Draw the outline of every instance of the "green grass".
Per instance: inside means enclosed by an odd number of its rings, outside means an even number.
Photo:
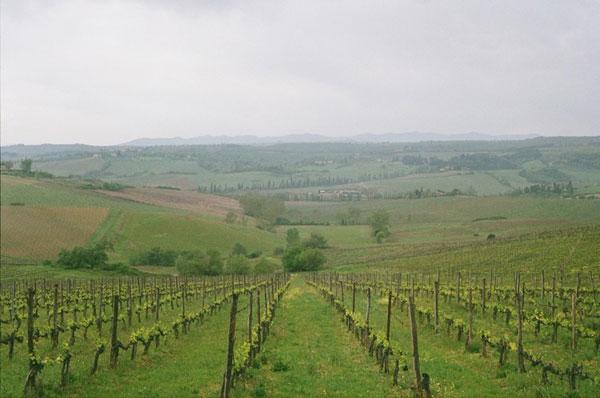
[[[264,350],[259,354],[257,363],[258,369],[251,369],[235,390],[234,397],[292,397],[297,396],[318,397],[378,397],[391,396],[395,394],[390,375],[381,375],[375,362],[346,330],[338,315],[318,295],[315,290],[307,286],[301,278],[296,278],[285,295],[276,315]]]
[[[172,209],[113,198],[94,192],[78,188],[77,184],[70,180],[43,180],[3,176],[0,180],[2,184],[1,197],[3,206],[15,202],[24,203],[26,208],[32,207],[49,208],[57,207],[108,208],[109,214],[96,230],[89,241],[96,242],[102,239],[113,241],[115,250],[111,255],[111,260],[127,262],[132,255],[156,246],[174,250],[198,250],[217,249],[226,255],[236,242],[240,242],[250,250],[260,250],[268,254],[277,246],[283,245],[284,240],[277,234],[260,230],[253,226],[252,220],[246,224],[227,224],[222,220],[210,215],[189,214],[181,210]],[[39,227],[49,229],[55,224],[41,221]],[[40,241],[30,241],[32,252],[40,245]],[[72,242],[65,241],[58,249],[73,247]]]
[[[371,271],[392,272],[415,272],[435,274],[439,269],[443,273],[460,271],[474,275],[485,276],[492,270],[505,276],[509,280],[512,272],[518,271],[526,275],[538,275],[544,268],[548,274],[554,270],[564,269],[564,276],[572,281],[578,272],[585,276],[584,283],[587,283],[587,274],[591,271],[597,273],[600,268],[600,227],[595,227],[567,230],[554,233],[536,234],[506,241],[486,242],[470,244],[441,245],[425,244],[420,246],[406,245],[383,245],[378,247],[335,250],[329,250],[328,257],[330,266],[338,266],[335,270],[350,272],[364,272],[368,267]]]
[[[270,252],[274,248],[283,244],[283,240],[274,233],[264,231],[251,226],[246,226],[238,224],[230,224],[195,215],[183,215],[173,214],[125,212],[120,217],[109,236],[114,243],[115,253],[115,259],[126,261],[131,254],[141,252],[157,246],[165,249],[178,250],[199,250],[216,249],[225,254],[229,253],[235,243],[240,242],[249,250],[259,249],[265,252]]]

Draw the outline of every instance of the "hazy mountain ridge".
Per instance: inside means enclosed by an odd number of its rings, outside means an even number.
[[[474,132],[450,135],[434,133],[408,132],[409,133],[362,134],[344,137],[333,137],[316,134],[295,134],[280,136],[261,137],[253,135],[221,136],[208,135],[186,138],[179,137],[167,138],[140,138],[121,144],[123,146],[163,146],[196,145],[238,144],[255,145],[287,143],[354,142],[366,143],[370,142],[379,143],[389,142],[394,143],[403,143],[433,141],[454,141],[473,140],[490,141],[513,140],[523,140],[537,137],[537,135],[530,134],[524,135],[492,135]]]

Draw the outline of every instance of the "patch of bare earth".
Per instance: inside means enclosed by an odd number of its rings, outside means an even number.
[[[167,189],[153,188],[127,188],[120,191],[97,191],[109,196],[159,206],[184,210],[197,213],[224,216],[231,211],[239,215],[242,211],[239,203],[235,200],[230,198],[196,192],[171,190]]]

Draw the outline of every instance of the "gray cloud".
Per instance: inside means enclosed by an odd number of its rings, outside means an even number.
[[[600,2],[593,1],[505,1],[501,2],[373,1],[102,1],[35,1],[5,0],[1,10],[1,115],[2,143],[79,142],[106,144],[122,142],[139,137],[190,136],[209,134],[240,134],[277,135],[308,132],[330,135],[415,131],[446,133],[475,131],[513,134],[584,135],[600,134]]]

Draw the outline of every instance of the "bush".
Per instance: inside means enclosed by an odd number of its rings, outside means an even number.
[[[177,257],[175,261],[175,266],[178,272],[182,275],[208,275],[212,276],[221,274],[223,271],[223,262],[218,251],[214,250],[209,250],[206,254],[199,252],[184,252]]]
[[[247,255],[248,258],[253,259],[260,257],[262,255],[262,251],[260,249],[256,249],[249,253]]]
[[[289,366],[284,362],[281,360],[279,359],[275,361],[272,367],[272,371],[277,372],[283,372],[289,370]]]
[[[297,247],[293,247],[286,250],[282,259],[283,267],[289,272],[314,271],[320,269],[326,260],[324,254],[318,249]]]
[[[237,221],[237,217],[238,217],[236,213],[232,211],[230,211],[226,214],[225,221],[226,223],[231,224],[235,223]]]
[[[284,253],[284,248],[280,247],[276,247],[273,251],[273,255],[276,256],[282,256]]]
[[[234,245],[231,252],[232,255],[241,255],[245,256],[247,253],[245,246],[238,242],[234,244]]]
[[[106,265],[108,258],[107,251],[110,247],[109,243],[104,242],[98,243],[88,247],[76,247],[71,250],[64,249],[60,251],[56,264],[66,268],[76,269],[77,268],[100,268]]]
[[[265,258],[263,258],[257,262],[254,268],[254,273],[257,274],[269,274],[275,272],[278,267],[274,262],[270,261]]]
[[[226,266],[226,273],[231,274],[246,274],[250,273],[250,262],[245,256],[241,255],[233,255],[228,258]]]
[[[152,247],[149,251],[143,252],[135,256],[130,259],[130,265],[141,265],[164,266],[174,266],[176,258],[181,253],[171,250],[166,250],[159,247]]]
[[[285,210],[285,205],[282,199],[275,197],[264,196],[254,193],[246,193],[239,198],[240,204],[246,215],[264,220],[271,224],[275,223],[277,219]]]
[[[287,245],[290,246],[294,246],[299,244],[300,242],[300,236],[299,232],[297,228],[291,228],[287,230],[286,237]]]
[[[390,214],[385,210],[381,209],[377,210],[371,214],[368,220],[369,224],[371,227],[373,236],[376,237],[379,235],[383,238],[389,236],[390,218]]]
[[[323,235],[316,233],[312,232],[314,233],[311,233],[310,237],[303,242],[303,246],[309,248],[319,249],[326,248],[327,246],[327,240],[325,239]]]

